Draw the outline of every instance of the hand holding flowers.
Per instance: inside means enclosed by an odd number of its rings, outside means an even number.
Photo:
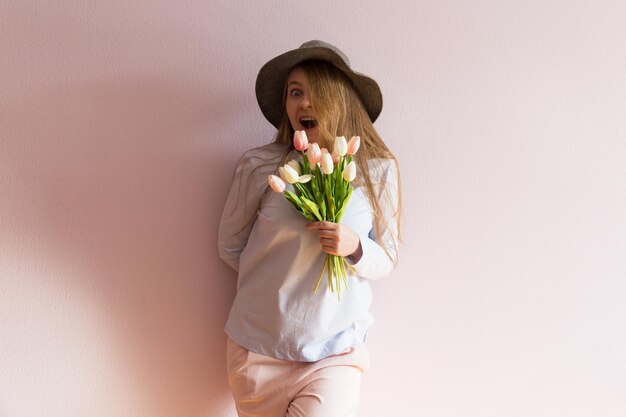
[[[344,224],[322,221],[324,222],[312,222],[305,225],[305,228],[309,230],[317,230],[317,234],[322,245],[322,250],[329,254],[344,257],[351,257],[356,262],[359,260],[362,253],[359,236],[354,231]]]

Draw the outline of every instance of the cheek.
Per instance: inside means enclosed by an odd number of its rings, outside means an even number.
[[[294,127],[295,129],[294,123],[297,122],[297,118],[296,114],[297,106],[292,103],[294,102],[287,101],[286,106],[285,106],[287,114],[293,128]]]

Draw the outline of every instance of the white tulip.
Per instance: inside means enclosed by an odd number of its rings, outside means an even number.
[[[354,180],[356,176],[356,165],[354,161],[351,161],[351,162],[347,164],[342,173],[343,177],[346,181],[350,182]]]
[[[321,169],[324,174],[332,174],[332,173],[334,169],[334,165],[332,155],[328,153],[324,153],[321,165]]]
[[[291,166],[293,169],[297,171],[299,175],[301,174],[301,170],[300,165],[298,161],[294,159],[293,159],[289,161],[287,165]]]
[[[339,156],[342,157],[346,155],[348,150],[348,145],[345,137],[343,136],[339,136],[341,137],[336,137],[334,145],[334,153]]]
[[[298,182],[300,176],[298,172],[295,169],[289,165],[285,165],[281,168],[283,168],[282,174],[287,182],[290,184],[294,184],[294,183]]]

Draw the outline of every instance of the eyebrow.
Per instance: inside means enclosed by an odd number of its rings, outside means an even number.
[[[292,81],[288,83],[288,86],[290,86],[294,84],[297,85],[301,85],[303,84],[298,81]]]

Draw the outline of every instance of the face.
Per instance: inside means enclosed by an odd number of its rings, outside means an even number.
[[[286,111],[292,127],[295,130],[305,130],[305,131],[310,142],[317,142],[318,123],[310,103],[310,90],[307,78],[303,70],[299,68],[295,68],[290,74],[287,79]]]

